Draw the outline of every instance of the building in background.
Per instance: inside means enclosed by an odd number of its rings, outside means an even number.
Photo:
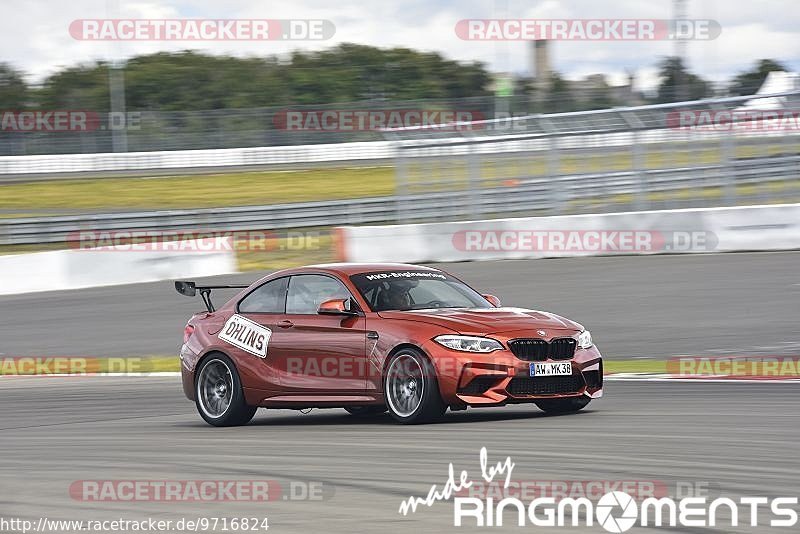
[[[528,42],[528,70],[530,77],[520,77],[516,85],[521,93],[530,95],[533,107],[537,111],[570,111],[584,109],[596,109],[619,106],[640,105],[645,103],[643,95],[634,89],[635,77],[632,71],[628,73],[627,84],[613,86],[609,84],[606,75],[601,73],[593,74],[577,80],[563,79],[551,61],[552,42],[548,40],[534,40]]]
[[[550,91],[553,73],[550,62],[549,53],[549,40],[535,40],[530,42],[530,59],[531,63],[530,67],[530,71],[533,75],[533,81],[536,91],[545,94]]]

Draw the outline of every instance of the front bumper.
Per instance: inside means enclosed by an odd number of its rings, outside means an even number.
[[[444,401],[451,406],[500,406],[505,404],[532,402],[541,399],[576,397],[600,398],[603,393],[603,377],[602,356],[596,347],[576,350],[572,359],[558,361],[570,361],[572,365],[572,375],[539,377],[530,377],[530,361],[518,359],[509,349],[486,354],[466,353],[450,350],[435,344],[427,347],[436,367],[440,390]]]

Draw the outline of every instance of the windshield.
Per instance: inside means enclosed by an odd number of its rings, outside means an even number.
[[[373,311],[404,310],[411,310],[437,308],[492,308],[491,304],[470,287],[444,273],[435,271],[382,271],[380,272],[361,273],[350,277],[352,281]]]

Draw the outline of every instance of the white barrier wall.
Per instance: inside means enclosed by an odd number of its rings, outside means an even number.
[[[800,204],[654,211],[504,219],[458,222],[378,226],[337,227],[339,260],[352,262],[399,262],[410,263],[606,255],[786,250],[800,248]]]
[[[0,256],[0,294],[11,294],[92,287],[228,274],[237,272],[237,263],[230,236],[183,241],[168,246],[146,249],[133,249],[128,246],[115,246],[99,248],[64,250],[25,254]]]
[[[116,171],[213,167],[230,167],[254,165],[274,165],[376,159],[387,159],[394,156],[393,144],[386,141],[364,142],[221,149],[110,153],[5,156],[0,156],[0,174],[18,175],[23,174]]]

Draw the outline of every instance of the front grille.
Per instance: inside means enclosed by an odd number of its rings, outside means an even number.
[[[578,393],[584,386],[584,381],[581,375],[535,377],[517,377],[512,379],[508,385],[507,390],[510,394],[515,396],[528,395],[542,395],[561,394]]]
[[[512,352],[517,358],[527,361],[543,361],[548,359],[557,360],[566,360],[571,359],[574,355],[576,347],[576,340],[572,338],[556,338],[549,342],[543,339],[532,338],[510,340],[508,344]]]
[[[475,378],[459,391],[460,394],[469,395],[481,395],[498,381],[498,377],[488,376],[480,376]]]

